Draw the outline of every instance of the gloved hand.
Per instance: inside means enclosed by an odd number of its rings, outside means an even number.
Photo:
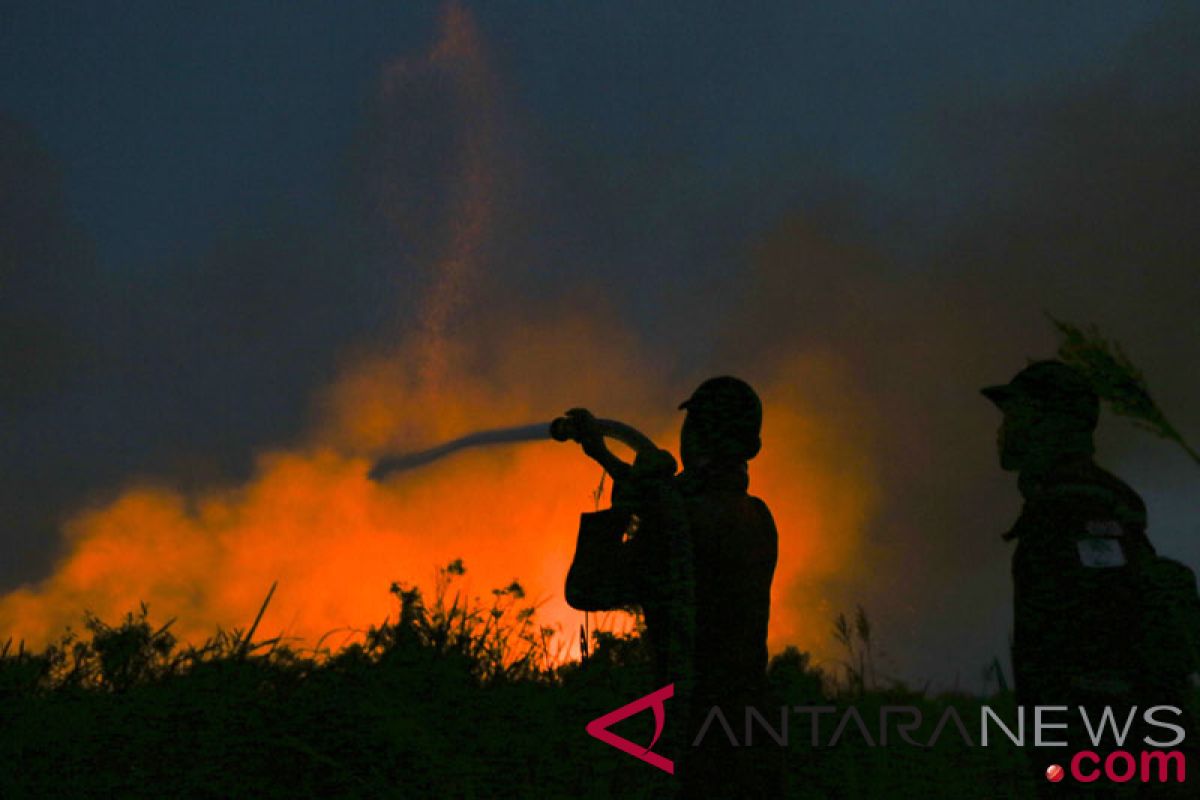
[[[594,415],[587,408],[574,408],[565,412],[565,416],[571,421],[574,434],[573,438],[580,443],[585,454],[594,459],[601,460],[608,452],[603,440],[603,435]]]
[[[670,452],[656,448],[637,453],[633,465],[631,478],[635,480],[668,480],[675,475],[677,468],[676,460]]]

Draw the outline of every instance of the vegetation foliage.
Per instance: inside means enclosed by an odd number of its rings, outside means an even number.
[[[112,626],[88,614],[81,633],[72,631],[37,654],[9,641],[0,656],[0,798],[327,797],[421,798],[664,797],[674,790],[673,779],[586,735],[587,722],[656,688],[640,633],[593,631],[586,663],[568,659],[563,632],[537,624],[537,611],[517,582],[493,591],[489,600],[465,596],[459,587],[464,565],[456,560],[439,570],[430,596],[407,584],[393,584],[397,613],[335,650],[321,642],[302,650],[278,637],[252,641],[258,621],[247,630],[219,631],[202,645],[182,645],[171,632],[171,622],[155,626],[145,605]],[[950,736],[935,748],[871,747],[851,730],[836,747],[811,747],[806,720],[798,720],[788,747],[779,749],[787,797],[961,797],[986,784],[997,798],[1028,795],[1024,756],[1014,748],[967,748]],[[1007,691],[985,700],[956,695],[932,697],[876,675],[870,622],[861,607],[851,621],[840,615],[834,629],[848,657],[829,673],[813,664],[808,654],[791,647],[772,657],[769,674],[775,705],[855,705],[872,727],[883,705],[907,704],[922,708],[928,730],[951,704],[976,731],[980,702],[1011,708]],[[633,741],[650,741],[650,715],[639,715],[616,729]]]
[[[1106,401],[1114,413],[1132,420],[1136,425],[1160,437],[1177,444],[1199,465],[1200,454],[1187,443],[1180,432],[1169,421],[1151,395],[1144,374],[1135,365],[1118,342],[1105,339],[1095,325],[1081,327],[1050,316],[1050,320],[1060,335],[1059,358],[1080,372],[1096,392],[1100,399]]]

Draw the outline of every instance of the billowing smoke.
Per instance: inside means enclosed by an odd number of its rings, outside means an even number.
[[[259,288],[251,270],[196,274],[197,292],[228,292],[245,305],[227,363],[269,330],[305,362],[338,317],[289,318],[288,289],[304,281],[335,310],[366,256],[392,260],[390,291],[376,289],[385,319],[341,356],[318,390],[286,401],[312,411],[310,425],[270,436],[244,480],[183,484],[162,469],[70,514],[56,568],[0,600],[0,627],[37,645],[89,610],[112,619],[144,602],[191,638],[251,620],[273,580],[280,583],[260,631],[316,639],[332,629],[364,628],[393,611],[387,589],[393,580],[427,582],[437,565],[462,556],[475,594],[520,578],[549,621],[571,632],[580,619],[560,598],[579,512],[591,509],[600,471],[572,446],[541,442],[463,451],[376,484],[366,475],[379,454],[420,450],[481,430],[548,420],[574,405],[629,422],[674,450],[679,420],[675,406],[701,380],[717,373],[739,374],[759,388],[765,402],[764,449],[751,466],[751,489],[774,509],[782,538],[771,625],[771,645],[798,644],[829,663],[831,616],[861,602],[874,622],[880,674],[976,688],[982,665],[1007,654],[1010,549],[999,540],[1020,507],[1013,480],[994,463],[995,410],[976,392],[1056,347],[1045,313],[1100,327],[1127,346],[1171,420],[1195,443],[1200,333],[1197,226],[1188,199],[1200,192],[1196,14],[1181,5],[1097,72],[1001,98],[983,89],[910,99],[915,122],[894,197],[809,168],[812,153],[772,152],[770,168],[708,180],[713,165],[685,149],[639,154],[579,151],[526,121],[467,11],[451,6],[430,51],[388,66],[356,149],[356,249],[298,244],[270,254],[272,280]],[[1199,566],[1194,467],[1167,447],[1105,418],[1099,455],[1150,501],[1151,535],[1162,550]],[[253,414],[266,427],[278,416],[278,403]],[[27,450],[53,426],[29,426]],[[653,97],[669,114],[672,92]],[[70,375],[70,359],[45,361]],[[199,325],[176,335],[202,340]],[[818,173],[821,186],[795,188]]]
[[[573,631],[581,616],[566,607],[560,592],[573,547],[577,514],[591,509],[600,473],[574,446],[543,442],[500,448],[467,450],[377,483],[367,479],[369,466],[382,453],[419,450],[475,431],[553,417],[572,405],[587,404],[603,415],[629,421],[674,450],[680,401],[695,381],[672,379],[655,366],[660,354],[613,313],[603,293],[568,291],[570,301],[531,305],[505,287],[522,269],[504,262],[498,222],[512,216],[500,86],[489,67],[470,15],[451,5],[439,40],[428,55],[394,64],[384,74],[374,143],[382,223],[408,255],[424,261],[426,274],[415,302],[419,324],[402,328],[395,344],[379,344],[355,354],[316,402],[320,420],[292,446],[263,451],[246,482],[199,490],[176,489],[158,480],[132,483],[112,501],[81,511],[66,524],[66,550],[50,577],[0,600],[0,628],[34,645],[49,641],[86,609],[111,620],[145,601],[158,618],[177,617],[175,630],[193,640],[251,619],[273,581],[279,584],[260,629],[312,642],[332,630],[358,631],[394,612],[387,588],[396,580],[427,583],[436,566],[462,556],[471,591],[481,595],[518,577],[542,607],[542,621]],[[818,590],[824,579],[851,574],[862,528],[875,502],[868,461],[851,412],[812,405],[813,390],[832,396],[848,390],[835,364],[800,353],[748,377],[757,379],[767,407],[766,448],[754,468],[755,491],[769,499],[783,535],[771,640],[822,649],[830,607]],[[441,177],[427,195],[439,214],[411,207],[412,189],[403,185],[414,154],[397,152],[387,134],[416,103],[431,102],[431,91],[442,97],[450,145],[433,157]]]

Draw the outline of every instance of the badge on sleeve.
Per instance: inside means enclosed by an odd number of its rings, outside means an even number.
[[[1124,553],[1118,538],[1085,538],[1077,541],[1077,546],[1081,563],[1085,568],[1111,568],[1122,567],[1127,563]]]

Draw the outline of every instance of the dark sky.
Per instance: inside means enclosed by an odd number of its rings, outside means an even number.
[[[1165,15],[1162,3],[961,4],[879,2],[843,8],[829,4],[765,3],[754,15],[697,4],[656,4],[650,9],[616,3],[488,3],[476,11],[508,85],[531,122],[570,160],[588,153],[596,171],[612,166],[648,170],[666,154],[705,175],[706,183],[674,216],[698,213],[704,196],[761,196],[757,216],[768,216],[801,202],[821,202],[813,181],[860,184],[878,206],[903,206],[914,191],[913,156],[924,156],[931,116],[974,97],[1000,100],[1104,76],[1135,37]],[[353,3],[331,14],[332,4],[237,4],[123,4],[121,11],[70,4],[7,4],[0,91],[6,114],[29,126],[61,166],[67,208],[94,243],[107,270],[146,272],[149,264],[209,245],[214,237],[275,211],[308,221],[329,214],[345,157],[383,64],[431,37],[436,4]],[[945,214],[970,198],[947,197]],[[788,180],[776,178],[784,161]]]
[[[512,163],[514,223],[502,246],[524,265],[512,278],[518,297],[551,296],[560,287],[601,280],[625,323],[655,344],[650,357],[665,373],[708,373],[711,358],[765,366],[782,349],[837,353],[880,431],[875,448],[884,500],[871,534],[882,575],[866,604],[900,590],[909,559],[950,577],[917,591],[910,607],[947,620],[942,632],[916,628],[898,609],[880,630],[927,640],[922,654],[895,647],[904,668],[928,675],[976,617],[990,634],[965,646],[970,677],[1005,625],[1007,552],[995,541],[1018,506],[1014,486],[991,462],[994,413],[974,392],[1055,347],[1042,311],[1096,324],[1127,345],[1178,426],[1200,441],[1199,227],[1193,218],[1200,191],[1200,15],[1192,4],[1162,2],[754,4],[752,13],[729,3],[484,3],[472,5],[505,103],[497,157]],[[0,589],[43,577],[60,545],[56,525],[65,514],[136,475],[153,475],[184,485],[237,478],[258,448],[294,438],[311,419],[310,394],[331,379],[346,353],[405,324],[422,282],[420,234],[396,247],[373,218],[372,163],[379,152],[381,70],[435,38],[439,7],[432,3],[125,3],[118,6],[8,2],[0,12],[0,394],[4,430],[0,452]],[[1108,419],[1101,454],[1146,494],[1161,547],[1200,567],[1199,473],[1167,447]],[[437,103],[418,96],[402,109],[404,141],[436,162],[444,129]],[[415,231],[439,173],[410,155]]]

